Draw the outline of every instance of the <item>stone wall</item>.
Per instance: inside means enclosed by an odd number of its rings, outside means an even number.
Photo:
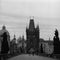
[[[43,43],[45,42],[42,43],[43,49],[43,53],[48,54],[52,54],[54,49],[53,50],[53,45],[49,45],[48,43]],[[40,43],[40,45],[41,45],[41,44]],[[39,45],[39,47],[40,47],[40,46]]]

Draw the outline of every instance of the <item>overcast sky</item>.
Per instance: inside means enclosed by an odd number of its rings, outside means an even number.
[[[39,24],[40,31],[40,35],[42,35],[39,37],[46,39],[44,40],[48,40],[50,36],[51,40],[52,40],[54,35],[55,28],[57,28],[60,34],[60,0],[0,0],[1,1],[0,4],[0,30],[2,27],[2,25],[6,25],[7,29],[10,33],[11,38],[13,38],[13,36],[15,33],[17,38],[20,36],[24,35],[26,39],[26,34],[25,29],[26,31],[26,26],[30,25],[29,24],[30,19],[29,21],[30,17],[30,16],[34,16],[35,25]]]

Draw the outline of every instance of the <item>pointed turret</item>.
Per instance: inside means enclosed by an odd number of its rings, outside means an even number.
[[[16,41],[16,37],[14,33],[14,38]]]
[[[13,37],[14,43],[16,43],[16,37],[14,33],[14,39]]]
[[[39,25],[37,25],[36,29],[39,30]]]
[[[35,27],[34,23],[34,19],[30,19],[29,28],[31,30],[33,30]]]

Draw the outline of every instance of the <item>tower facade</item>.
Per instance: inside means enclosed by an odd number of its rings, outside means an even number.
[[[34,19],[30,19],[29,28],[26,28],[26,32],[27,44],[27,51],[29,51],[32,47],[36,53],[37,52],[39,48],[39,27],[38,25],[35,29]]]

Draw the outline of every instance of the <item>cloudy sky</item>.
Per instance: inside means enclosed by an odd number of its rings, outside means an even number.
[[[6,25],[6,27],[10,34],[12,40],[14,34],[16,34],[17,39],[18,37],[24,35],[25,39],[26,37],[26,31],[25,33],[26,29],[26,25],[28,27],[30,19],[30,16],[34,16],[35,25],[39,24],[40,32],[40,37],[46,39],[44,40],[48,40],[50,36],[51,40],[53,39],[55,29],[57,28],[60,34],[60,1],[58,0],[0,0],[0,30],[2,27],[2,25]]]

